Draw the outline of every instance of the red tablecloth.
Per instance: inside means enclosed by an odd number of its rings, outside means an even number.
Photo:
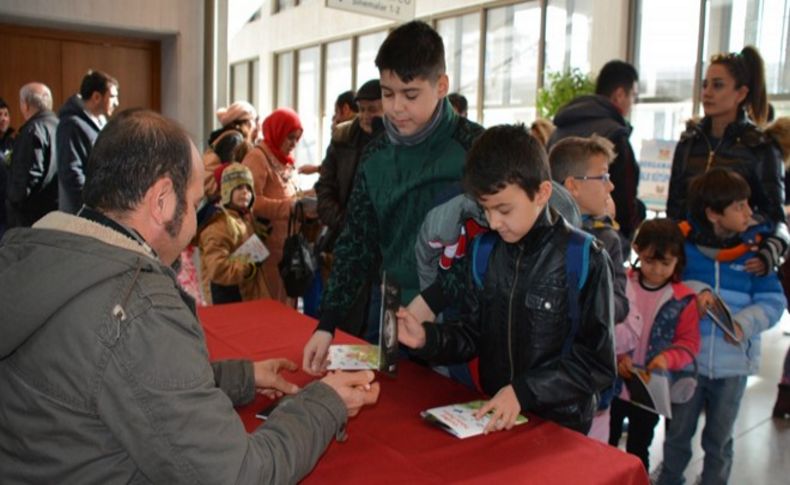
[[[348,423],[348,440],[343,443],[333,442],[304,483],[436,483],[615,484],[620,485],[647,484],[648,480],[640,461],[635,457],[533,416],[528,423],[511,431],[460,440],[425,422],[419,416],[420,411],[432,407],[479,398],[476,393],[428,369],[402,360],[397,378],[377,377],[382,387],[377,405],[365,409]],[[205,331],[211,359],[247,358],[256,360],[275,357],[287,357],[300,364],[303,346],[315,327],[315,321],[271,300],[199,308],[199,315]],[[269,402],[261,395],[254,403],[237,411],[250,432],[262,423],[253,416]],[[287,377],[301,386],[311,381],[311,377],[301,371]],[[339,332],[335,342],[348,343],[357,340]]]

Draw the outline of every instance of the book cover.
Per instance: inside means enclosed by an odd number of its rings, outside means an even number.
[[[476,400],[468,402],[437,407],[421,412],[422,418],[455,436],[462,439],[483,434],[483,432],[490,419],[491,413],[489,413],[478,420],[473,415],[487,402],[483,400]],[[519,415],[516,421],[516,425],[525,424],[528,420],[525,416]]]
[[[631,379],[624,379],[631,403],[656,414],[662,415],[671,419],[672,415],[671,409],[670,386],[668,374],[656,371],[649,373],[643,369],[635,369]]]
[[[735,328],[735,323],[730,310],[724,302],[719,296],[714,294],[713,304],[706,309],[706,313],[714,323],[717,326],[729,336],[733,341],[740,343],[741,341]]]
[[[246,259],[254,263],[259,263],[267,259],[270,253],[260,238],[256,234],[252,234],[249,238],[234,251],[230,256],[232,258]]]
[[[329,349],[330,370],[363,370],[368,369],[377,370],[393,377],[397,374],[398,351],[397,320],[396,314],[400,305],[400,286],[395,282],[387,277],[386,271],[382,278],[382,302],[379,321],[379,338],[378,345],[364,344],[339,344],[331,345]]]

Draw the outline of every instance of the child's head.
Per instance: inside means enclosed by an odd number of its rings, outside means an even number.
[[[507,242],[517,242],[529,232],[548,202],[551,192],[551,186],[549,168],[545,151],[539,142],[530,134],[523,124],[496,126],[488,129],[475,141],[468,153],[464,171],[463,182],[465,190],[480,202],[483,208],[491,229],[498,231],[503,240]]]
[[[245,166],[239,163],[234,162],[227,165],[222,172],[221,181],[221,204],[226,207],[243,210],[248,210],[254,202],[253,179],[251,171]]]
[[[744,178],[734,171],[721,168],[714,168],[692,180],[688,190],[688,205],[690,214],[694,221],[705,229],[722,238],[726,238],[738,233],[744,232],[752,222],[752,212],[748,200],[751,194],[749,184]]]
[[[614,187],[609,178],[609,165],[615,157],[613,144],[608,140],[596,134],[588,138],[574,137],[565,138],[554,145],[549,154],[549,160],[553,179],[564,186],[572,194],[578,205],[582,215],[602,216],[607,214],[607,202]]]
[[[391,32],[382,44],[375,59],[375,63],[380,72],[380,76],[384,114],[402,135],[412,135],[424,127],[430,121],[439,101],[448,93],[449,83],[446,73],[443,41],[437,32],[424,22],[413,21],[400,26]]]
[[[640,264],[639,270],[644,281],[653,286],[660,286],[670,280],[679,281],[686,264],[684,246],[684,237],[676,222],[666,218],[645,220],[639,227],[633,242],[633,247],[638,256]]]

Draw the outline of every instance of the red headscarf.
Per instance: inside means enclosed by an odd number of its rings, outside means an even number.
[[[300,120],[296,112],[289,108],[279,108],[266,117],[263,123],[263,128],[264,142],[275,156],[284,164],[293,165],[294,161],[293,157],[284,153],[281,149],[282,144],[289,134],[296,130],[303,131]]]

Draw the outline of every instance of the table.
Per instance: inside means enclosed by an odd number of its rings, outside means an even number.
[[[461,440],[423,421],[418,414],[424,409],[479,398],[477,393],[420,365],[402,359],[397,378],[377,377],[381,387],[379,402],[350,420],[347,427],[348,441],[341,443],[333,442],[303,483],[395,483],[428,484],[463,483],[588,484],[647,485],[648,479],[638,458],[531,415],[529,423],[509,431]],[[275,301],[258,301],[201,308],[198,313],[204,329],[211,359],[246,358],[256,360],[277,357],[287,357],[301,365],[302,349],[315,327],[315,321]],[[268,403],[267,397],[259,396],[254,404],[236,409],[249,432],[262,423],[253,414]],[[285,377],[301,386],[310,382],[312,377],[300,371]],[[336,343],[355,343],[358,339],[338,331]]]

